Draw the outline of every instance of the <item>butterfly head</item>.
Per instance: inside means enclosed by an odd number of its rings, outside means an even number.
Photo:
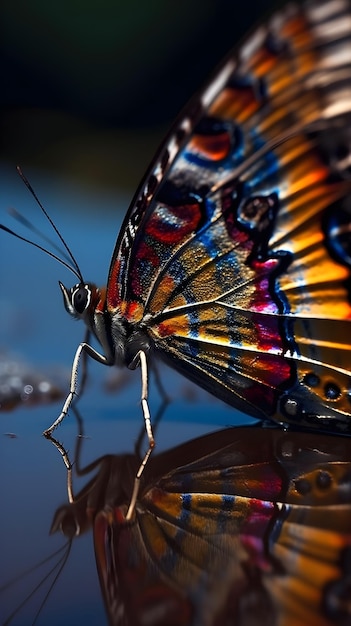
[[[90,321],[98,307],[100,310],[104,304],[104,296],[101,290],[97,288],[95,284],[82,282],[78,283],[68,290],[60,281],[59,283],[63,296],[65,309],[70,315],[76,319],[82,319],[90,327]]]

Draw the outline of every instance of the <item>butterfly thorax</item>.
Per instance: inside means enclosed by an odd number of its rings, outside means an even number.
[[[106,365],[125,365],[133,369],[138,365],[138,353],[142,350],[147,353],[150,348],[150,340],[142,328],[128,322],[118,309],[111,312],[107,310],[106,301],[106,287],[99,288],[93,283],[79,283],[68,290],[60,281],[60,287],[63,295],[65,308],[72,317],[83,320],[87,327],[95,336],[103,348]]]

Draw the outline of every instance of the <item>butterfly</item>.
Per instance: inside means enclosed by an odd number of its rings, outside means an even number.
[[[70,390],[58,419],[43,433],[49,436],[66,415],[76,393],[79,362],[83,353],[108,366],[140,367],[142,382],[141,402],[149,446],[139,470],[139,478],[154,446],[148,399],[148,369],[156,354],[185,376],[228,403],[254,417],[279,423],[344,433],[351,433],[351,378],[350,373],[351,319],[351,191],[350,168],[351,123],[351,9],[349,0],[314,0],[302,4],[289,3],[261,25],[227,58],[202,91],[196,95],[174,125],[149,168],[127,212],[114,248],[106,288],[85,282],[73,255],[69,252],[78,283],[70,290],[60,283],[66,309],[70,315],[85,322],[89,334],[95,335],[103,350],[99,352],[86,341],[79,345],[73,363]]]
[[[78,473],[98,471],[70,502],[57,508],[50,532],[60,531],[71,540],[93,528],[95,556],[105,605],[110,624],[177,624],[239,624],[328,626],[335,623],[346,624],[350,619],[350,531],[351,514],[350,495],[350,439],[322,434],[294,432],[253,426],[232,428],[201,437],[152,457],[145,469],[132,523],[126,521],[127,506],[139,459],[134,455],[106,455]]]

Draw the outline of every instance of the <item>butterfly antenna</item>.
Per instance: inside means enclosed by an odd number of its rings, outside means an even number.
[[[12,207],[8,209],[8,213],[21,224],[29,230],[37,235],[54,249],[69,263],[71,263],[71,259],[66,252],[61,249],[57,244],[47,236],[15,208]]]
[[[42,246],[32,241],[31,240],[20,235],[2,224],[0,224],[0,229],[25,242],[31,245],[40,250],[49,256],[57,261],[72,272],[76,276],[80,282],[84,282],[81,274],[79,270],[72,266],[61,258],[59,257]]]
[[[61,242],[65,249],[69,257],[72,262],[75,269],[71,268],[73,272],[79,278],[80,282],[84,282],[83,278],[81,273],[77,262],[74,256],[61,234],[53,221],[40,201],[33,188],[21,170],[20,166],[17,166],[16,168],[19,175],[26,186],[36,201],[38,205],[47,219]]]

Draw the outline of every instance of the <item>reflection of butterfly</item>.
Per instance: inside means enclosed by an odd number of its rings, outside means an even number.
[[[85,342],[79,346],[73,365],[71,390],[61,414],[46,434],[50,434],[67,412],[75,392],[79,358],[82,352],[107,365],[142,366],[142,404],[151,448],[153,444],[147,401],[147,360],[153,351],[202,387],[254,417],[350,433],[351,403],[350,355],[351,333],[351,218],[350,144],[351,140],[351,12],[349,0],[315,0],[304,4],[290,3],[265,24],[259,27],[226,61],[205,89],[193,100],[173,128],[148,171],[128,211],[113,253],[106,290],[85,282],[72,256],[79,284],[69,290],[61,285],[67,312],[84,321],[103,346],[102,355]]]
[[[348,624],[351,619],[350,595],[351,547],[351,442],[348,438],[248,427],[242,427],[218,432],[192,441],[154,457],[146,467],[133,522],[126,522],[125,513],[138,461],[134,456],[106,456],[89,467],[99,467],[99,472],[80,492],[73,503],[57,509],[52,530],[60,529],[70,537],[84,532],[93,524],[96,561],[110,624],[164,624],[191,625],[238,624],[327,626],[333,623]]]

